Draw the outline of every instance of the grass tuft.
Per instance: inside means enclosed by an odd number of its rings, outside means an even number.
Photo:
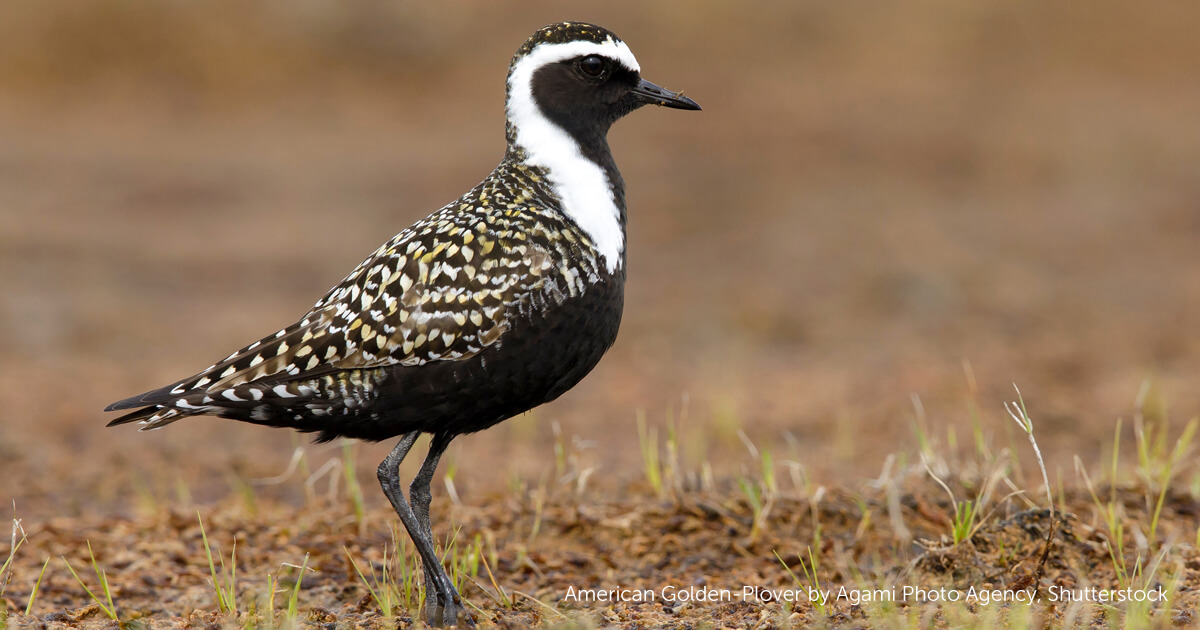
[[[237,576],[236,553],[236,539],[233,544],[230,566],[226,567],[223,556],[218,552],[218,558],[221,568],[219,575],[213,559],[213,555],[200,514],[196,512],[198,520],[211,577],[211,582],[217,597],[219,613],[237,615],[236,588]]]
[[[343,546],[344,551],[360,580],[367,589],[376,605],[385,617],[393,617],[397,609],[401,606],[403,599],[400,588],[396,583],[389,568],[387,550],[385,545],[381,571],[378,577],[373,567],[369,565],[370,579],[365,575],[347,548]]]
[[[950,488],[931,468],[926,457],[922,455],[922,461],[928,475],[949,495],[953,512],[951,520],[951,531],[953,543],[956,546],[970,539],[982,524],[979,520],[979,511],[980,499],[959,501]]]
[[[1190,450],[1197,428],[1197,419],[1193,419],[1186,426],[1168,456],[1163,456],[1163,451],[1157,451],[1154,463],[1147,459],[1142,461],[1142,454],[1145,449],[1143,445],[1150,440],[1143,439],[1143,431],[1137,430],[1139,448],[1139,469],[1148,477],[1152,478],[1158,487],[1158,495],[1155,501],[1149,529],[1148,537],[1152,543],[1157,540],[1157,532],[1163,504],[1172,478],[1178,467]],[[1165,424],[1158,432],[1165,444],[1167,430]]]
[[[296,579],[291,590],[285,615],[288,622],[294,625],[298,616],[299,598],[299,594],[303,578],[305,573],[308,568],[309,554],[306,553],[301,565],[297,567],[299,571]],[[296,565],[286,565],[294,567]]]
[[[482,548],[478,548],[479,556],[482,560],[484,568],[487,572],[490,581],[495,591],[494,599],[502,606],[506,609],[512,610],[513,605],[513,601],[502,586],[496,580],[486,556],[483,552]],[[477,540],[477,547],[481,543]]]
[[[99,598],[84,582],[65,557],[60,556],[70,572],[84,589],[92,601],[96,603],[104,614],[114,621],[118,619],[118,611],[113,599],[111,590],[106,574],[98,565],[89,541],[87,545],[93,571],[99,583],[104,599]]]
[[[807,564],[802,556],[797,556],[801,568],[809,585],[819,593],[821,589],[821,584],[818,575],[818,563],[811,546],[806,550],[809,560]],[[780,557],[777,551],[772,551],[774,555],[797,586],[805,586],[786,562]],[[821,617],[828,616],[827,603],[818,597],[815,601],[810,600],[816,610]]]
[[[1033,421],[1027,410],[1019,389],[1014,382],[1014,387],[1018,395],[1018,401],[1010,405],[1006,401],[1004,405],[1006,410],[1012,418],[1026,433],[1032,446],[1042,474],[1047,496],[1047,502],[1053,520],[1054,514],[1054,504],[1051,487],[1042,454],[1035,439]]]
[[[26,542],[27,538],[20,520],[14,517],[12,520],[12,526],[9,552],[5,561],[0,567],[0,597],[2,597],[6,591],[12,577],[11,570],[13,562],[20,547]],[[14,503],[14,513],[15,511],[15,501]]]
[[[32,615],[32,611],[43,579],[47,568],[50,562],[51,558],[47,556],[31,591],[25,610],[25,615]]]
[[[639,408],[637,415],[637,421],[640,451],[642,455],[644,473],[647,481],[659,499],[665,498],[665,489],[663,479],[663,473],[659,455],[657,427],[647,427],[645,411]]]
[[[365,516],[366,510],[364,496],[357,477],[357,464],[355,443],[351,440],[342,438],[342,470],[347,492],[353,506],[355,522],[358,526],[360,534],[365,530]]]

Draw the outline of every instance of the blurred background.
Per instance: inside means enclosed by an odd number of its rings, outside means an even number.
[[[220,497],[240,480],[280,474],[304,436],[202,417],[147,434],[104,427],[103,405],[195,372],[239,346],[293,321],[378,244],[476,184],[503,155],[503,81],[510,55],[539,25],[564,19],[594,21],[619,33],[636,53],[648,79],[696,98],[703,113],[644,110],[618,124],[609,138],[629,188],[629,281],[622,337],[594,373],[560,401],[455,444],[450,455],[465,502],[514,478],[539,479],[554,470],[554,423],[601,487],[617,488],[641,476],[636,417],[655,427],[679,422],[685,468],[709,459],[719,475],[737,474],[748,458],[737,432],[804,466],[819,483],[852,485],[878,473],[883,456],[914,443],[914,425],[947,442],[969,440],[973,417],[1001,444],[1013,438],[1001,405],[1019,384],[1052,467],[1069,473],[1071,454],[1095,462],[1117,418],[1133,415],[1139,397],[1158,416],[1184,420],[1200,412],[1200,80],[1200,4],[1182,3],[917,2],[900,5],[795,2],[529,3],[273,1],[10,0],[0,4],[0,500],[27,517],[117,509],[133,494],[185,484],[198,501]],[[391,444],[361,448],[364,484]]]

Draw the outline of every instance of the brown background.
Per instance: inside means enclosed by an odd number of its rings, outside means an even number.
[[[704,112],[642,111],[620,123],[609,137],[629,190],[629,283],[622,337],[595,373],[557,403],[455,444],[460,494],[497,486],[514,474],[533,479],[553,469],[553,420],[613,488],[641,476],[635,417],[641,408],[652,426],[684,413],[684,466],[710,459],[720,475],[749,465],[736,430],[808,468],[819,482],[848,483],[877,474],[883,456],[913,442],[914,394],[924,404],[924,425],[945,444],[950,428],[964,443],[972,428],[967,401],[976,400],[985,432],[1006,444],[1012,429],[1000,406],[1020,384],[1053,469],[1069,475],[1071,454],[1095,462],[1116,418],[1130,416],[1143,383],[1176,421],[1200,412],[1200,115],[1200,10],[1193,4],[1095,2],[1066,9],[1036,2],[914,3],[606,3],[602,6],[308,2],[143,3],[130,0],[0,2],[0,498],[27,517],[118,509],[139,489],[168,494],[179,480],[201,501],[229,493],[231,472],[248,479],[278,474],[303,438],[228,421],[198,418],[152,434],[103,427],[105,403],[172,381],[295,319],[379,243],[478,182],[503,154],[503,79],[510,54],[537,26],[565,18],[600,22],[628,40],[649,79],[696,98]],[[360,451],[364,481],[388,447],[378,444]]]

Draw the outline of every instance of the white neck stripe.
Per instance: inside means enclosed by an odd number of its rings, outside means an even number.
[[[564,211],[589,237],[604,258],[608,272],[612,273],[622,264],[625,236],[607,175],[601,167],[583,155],[576,140],[545,116],[535,101],[532,92],[533,74],[543,66],[594,53],[614,60],[634,71],[641,69],[629,48],[622,42],[610,38],[601,43],[578,41],[556,44],[540,44],[516,63],[509,75],[506,114],[515,131],[516,144],[525,150],[528,164],[546,169],[550,183],[562,202]]]

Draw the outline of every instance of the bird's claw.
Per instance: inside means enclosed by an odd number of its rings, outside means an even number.
[[[435,594],[426,604],[426,620],[432,627],[456,627],[475,628],[475,622],[462,604],[461,598],[457,592],[452,591],[448,594]]]

